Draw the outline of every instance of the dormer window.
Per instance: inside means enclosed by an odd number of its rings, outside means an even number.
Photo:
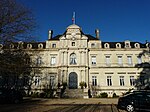
[[[56,44],[54,42],[52,45],[52,48],[56,48]]]
[[[117,43],[116,46],[116,48],[121,48],[121,44],[119,43]]]
[[[149,48],[150,48],[150,43],[146,43],[146,47]]]
[[[39,44],[38,47],[38,48],[42,49],[43,48],[43,44]]]
[[[125,48],[131,48],[130,43],[130,41],[125,41]]]
[[[10,48],[13,49],[14,47],[14,45],[12,44],[10,44]]]
[[[27,44],[27,48],[30,49],[32,48],[32,44]]]
[[[126,47],[129,48],[129,43],[126,43]]]
[[[72,42],[72,46],[75,46],[75,42]]]
[[[107,43],[105,43],[104,46],[104,48],[109,48],[109,44]]]
[[[1,45],[0,43],[0,49],[4,48],[3,47],[2,43]]]
[[[135,48],[140,48],[140,44],[138,43],[136,43],[134,44]]]
[[[95,47],[95,43],[92,43],[91,46],[91,48],[94,48]]]
[[[23,47],[23,42],[21,41],[19,42],[18,43],[17,49],[18,47],[18,49],[22,49]]]

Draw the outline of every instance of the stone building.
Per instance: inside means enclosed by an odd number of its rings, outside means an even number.
[[[38,64],[38,68],[39,72],[36,73],[34,79],[36,83],[33,84],[33,89],[41,89],[45,85],[50,85],[54,88],[56,88],[58,84],[67,83],[67,91],[77,91],[81,88],[80,83],[85,82],[87,87],[85,88],[90,90],[92,95],[98,95],[103,92],[107,92],[110,97],[115,93],[118,95],[122,95],[125,91],[126,92],[130,89],[135,89],[135,81],[141,74],[143,68],[138,69],[135,65],[140,64],[143,62],[150,62],[150,56],[145,56],[139,57],[139,54],[145,50],[148,50],[148,44],[143,44],[139,42],[132,42],[128,40],[123,42],[105,42],[101,41],[100,34],[99,30],[95,30],[96,36],[94,37],[88,34],[84,34],[79,26],[74,23],[66,28],[64,34],[53,37],[53,32],[49,30],[48,40],[44,42],[30,43],[24,43],[24,48],[28,53],[32,55],[32,60]],[[87,93],[87,91],[84,92]]]

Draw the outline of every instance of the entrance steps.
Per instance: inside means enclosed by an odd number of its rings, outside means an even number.
[[[66,89],[63,95],[64,98],[83,98],[84,96],[84,90],[82,89],[72,89],[66,88]]]

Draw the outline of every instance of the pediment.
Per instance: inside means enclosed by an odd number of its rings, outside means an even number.
[[[67,39],[66,38],[65,36],[62,36],[58,39],[63,40]]]
[[[81,39],[83,39],[87,40],[89,38],[87,36],[83,35]]]

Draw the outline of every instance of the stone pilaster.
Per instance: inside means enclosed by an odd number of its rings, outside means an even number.
[[[66,53],[64,50],[63,54],[64,52],[64,57],[63,58],[64,62],[63,65],[66,65],[66,56],[67,58]]]

